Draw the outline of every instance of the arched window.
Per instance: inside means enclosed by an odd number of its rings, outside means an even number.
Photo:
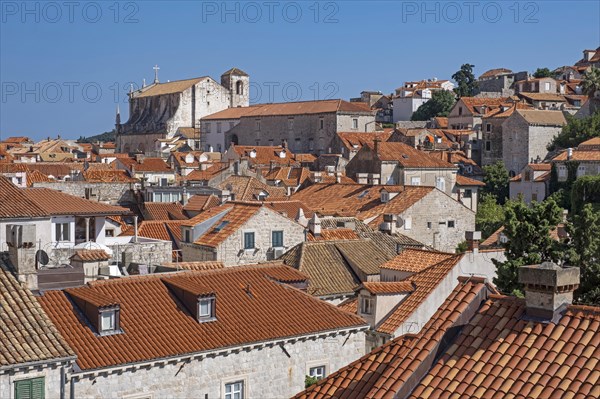
[[[236,84],[236,94],[239,95],[243,95],[243,82],[241,81],[237,81]]]
[[[238,145],[239,141],[238,136],[235,134],[234,133],[231,137],[231,143],[235,144],[233,145]]]

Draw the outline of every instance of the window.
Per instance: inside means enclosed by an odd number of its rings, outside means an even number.
[[[294,126],[294,119],[292,118],[288,118],[288,130],[292,130]]]
[[[531,199],[532,201],[536,201],[537,203],[538,197],[537,193],[532,193]]]
[[[255,129],[256,131],[260,131],[261,129],[261,122],[260,120],[256,120],[255,123]]]
[[[237,81],[236,84],[236,94],[239,95],[243,95],[243,85],[242,81]]]
[[[314,377],[318,380],[319,380],[323,379],[326,375],[326,367],[324,366],[319,366],[315,367],[311,367],[309,370],[309,376]]]
[[[411,180],[411,185],[416,186],[420,185],[421,184],[421,180],[420,177],[412,177]]]
[[[116,316],[117,310],[110,310],[108,311],[104,311],[100,313],[100,333],[114,331],[116,328]]]
[[[105,237],[114,237],[114,230],[112,229],[105,229]]]
[[[458,114],[459,116],[462,115],[463,111],[462,107],[460,105],[458,109]]]
[[[389,193],[386,191],[382,191],[381,194],[381,201],[382,203],[386,203],[389,202]]]
[[[427,229],[431,229],[432,227],[432,222],[427,222]]]
[[[585,175],[586,169],[585,165],[579,165],[577,171],[577,177],[580,177]]]
[[[210,133],[211,131],[211,123],[206,123],[205,126],[205,133]]]
[[[470,189],[465,189],[463,193],[463,197],[466,198],[472,198],[472,190]]]
[[[272,234],[272,246],[275,247],[284,247],[284,241],[283,236],[284,232],[282,231],[273,231]]]
[[[436,188],[440,190],[441,191],[445,191],[445,178],[443,177],[436,177]]]
[[[244,397],[244,382],[242,381],[236,381],[238,382],[234,382],[225,384],[225,399],[243,399]]]
[[[357,118],[353,118],[352,121],[352,128],[354,129],[358,129],[358,120]]]
[[[562,179],[565,179],[567,176],[567,170],[566,166],[562,165],[559,165],[558,168],[558,177]]]
[[[487,151],[491,151],[491,140],[490,142],[489,140],[485,142],[485,150]]]
[[[202,319],[211,318],[213,317],[213,309],[214,299],[212,298],[207,298],[203,299],[200,299],[198,303],[198,320]]]
[[[489,123],[487,123],[486,126],[486,132],[491,132],[492,130],[492,125]]]
[[[455,226],[455,221],[453,220],[449,220],[447,224],[448,228],[454,228]]]
[[[545,82],[544,85],[546,91],[550,91],[550,82]]]
[[[217,128],[217,133],[222,133],[222,124],[221,122],[217,122],[216,124]]]
[[[184,242],[189,243],[191,242],[191,237],[190,230],[185,230],[185,235]]]
[[[319,122],[321,131],[323,128],[324,130],[324,119],[322,118],[320,118]]]
[[[70,241],[70,224],[68,223],[56,223],[55,226],[55,240],[58,241]]]
[[[412,226],[412,218],[410,217],[406,217],[404,221],[404,229],[407,230],[411,230]]]
[[[364,314],[372,314],[373,308],[373,299],[368,297],[362,297],[361,300],[361,312]]]
[[[166,178],[161,178],[160,181],[160,186],[165,187],[168,185],[168,179]]]
[[[253,232],[245,232],[244,235],[244,249],[248,250],[256,248],[255,247],[255,233]]]
[[[14,382],[15,390],[15,399],[44,399],[45,395],[45,381],[44,377],[37,377],[39,378],[34,378],[16,381]]]

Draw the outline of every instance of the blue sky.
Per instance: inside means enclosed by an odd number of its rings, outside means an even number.
[[[38,139],[59,134],[71,138],[96,134],[113,128],[116,104],[120,103],[122,121],[127,119],[126,93],[131,81],[140,86],[144,77],[149,84],[153,79],[153,66],[158,63],[161,82],[208,75],[218,80],[222,72],[235,65],[250,74],[252,85],[251,95],[254,102],[356,97],[363,90],[379,90],[388,94],[405,81],[435,77],[446,80],[465,62],[474,63],[476,75],[495,67],[532,71],[539,67],[554,67],[571,64],[580,59],[584,48],[596,48],[600,43],[600,2],[594,1],[463,1],[437,2],[405,1],[267,1],[231,2],[211,1],[47,2],[2,1],[0,18],[0,136],[25,135]]]

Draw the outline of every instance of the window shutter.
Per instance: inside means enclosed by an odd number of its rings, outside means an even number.
[[[29,380],[25,380],[21,381],[16,381],[15,384],[15,398],[18,399],[30,399],[32,398],[31,393],[31,381]]]
[[[15,399],[45,399],[45,381],[44,377],[37,378],[24,380],[15,382]]]
[[[41,378],[37,378],[32,380],[32,390],[31,388],[32,395],[32,399],[44,399],[45,395],[45,382],[43,377]]]

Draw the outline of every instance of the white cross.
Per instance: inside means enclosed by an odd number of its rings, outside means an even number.
[[[161,69],[157,66],[159,65],[155,65],[153,68],[155,72],[155,76],[154,83],[158,83],[159,82],[158,77],[158,70]]]

